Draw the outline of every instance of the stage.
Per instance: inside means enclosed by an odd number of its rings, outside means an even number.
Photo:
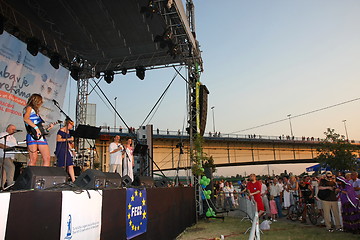
[[[2,228],[0,235],[4,239],[83,239],[85,231],[89,230],[91,237],[85,239],[106,239],[110,240],[121,239],[127,239],[127,233],[126,226],[129,222],[130,217],[127,206],[127,189],[84,190],[76,192],[65,190],[16,191],[9,193],[0,193],[0,200],[2,204],[2,211],[7,208],[4,199],[8,198],[7,222],[4,218],[4,212],[1,216]],[[146,192],[146,214],[143,219],[147,218],[147,232],[131,239],[162,239],[167,240],[176,238],[185,228],[194,224],[196,220],[195,192],[193,187],[175,187],[171,188],[148,188],[142,191]],[[75,208],[71,215],[63,210]],[[88,220],[91,224],[84,222],[81,231],[79,223]],[[98,235],[92,233],[91,231],[97,231]],[[71,198],[64,200],[69,194]],[[139,190],[134,187],[135,193]]]

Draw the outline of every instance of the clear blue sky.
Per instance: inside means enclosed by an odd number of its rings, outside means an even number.
[[[360,97],[360,1],[356,0],[276,0],[272,1],[264,0],[230,0],[224,1],[206,0],[194,0],[196,12],[196,26],[197,38],[201,46],[204,68],[201,80],[210,90],[207,128],[207,132],[213,129],[210,106],[215,106],[215,116],[216,130],[226,134],[285,118],[289,114],[296,115]],[[118,110],[129,126],[138,127],[175,74],[174,69],[148,70],[144,81],[139,80],[134,73],[116,76],[113,83],[100,82],[100,86],[111,100],[118,96],[117,105]],[[360,140],[360,100],[352,103],[291,120],[295,136],[307,136],[322,137],[327,127],[335,128],[340,134],[345,134],[342,120],[346,119],[350,139]],[[155,128],[176,130],[183,128],[186,111],[186,84],[178,76],[151,122]],[[89,102],[97,104],[97,125],[114,125],[114,115],[94,92],[89,97]],[[289,122],[285,121],[280,123],[243,132],[243,134],[280,135],[290,135]],[[65,109],[74,115],[76,82],[72,80],[65,104]]]

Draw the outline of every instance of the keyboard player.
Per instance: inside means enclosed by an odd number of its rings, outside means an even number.
[[[14,182],[14,180],[15,166],[13,162],[15,157],[15,154],[11,153],[6,153],[4,159],[4,150],[5,148],[17,146],[17,141],[13,134],[17,132],[16,127],[15,125],[11,124],[10,123],[7,127],[5,132],[0,133],[0,171],[0,176],[2,177],[1,184],[2,184],[1,188],[4,189],[5,181],[6,180],[8,186],[12,185]],[[10,135],[6,137],[6,147],[4,144],[4,138],[1,138],[7,135]]]

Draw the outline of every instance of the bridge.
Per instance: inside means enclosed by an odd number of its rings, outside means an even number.
[[[266,164],[303,163],[315,163],[314,159],[317,155],[317,148],[322,139],[310,137],[269,136],[259,135],[221,134],[205,133],[204,138],[203,151],[208,157],[212,156],[217,167]],[[165,170],[186,169],[191,167],[189,148],[189,135],[179,130],[177,131],[153,129],[153,154],[154,162],[158,165],[161,170]],[[102,137],[96,141],[96,145],[99,155],[99,160],[104,171],[108,169],[109,160],[108,147],[111,141],[111,136],[120,135],[123,143],[125,138],[132,135],[125,129],[103,128],[100,133]],[[360,144],[360,141],[350,141],[354,144]],[[180,145],[184,146],[180,150]],[[356,153],[359,157],[360,152]]]

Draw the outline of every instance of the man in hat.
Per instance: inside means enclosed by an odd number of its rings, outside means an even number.
[[[325,178],[321,179],[321,180],[319,184],[319,191],[325,191],[327,192],[326,196],[322,199],[322,205],[324,217],[326,228],[329,232],[333,232],[335,230],[332,228],[331,221],[331,216],[330,212],[332,211],[334,218],[334,223],[336,230],[341,231],[342,231],[342,229],[340,223],[340,215],[338,205],[338,199],[337,199],[335,190],[336,188],[336,183],[333,179],[333,175],[331,171],[327,171],[325,175]]]

